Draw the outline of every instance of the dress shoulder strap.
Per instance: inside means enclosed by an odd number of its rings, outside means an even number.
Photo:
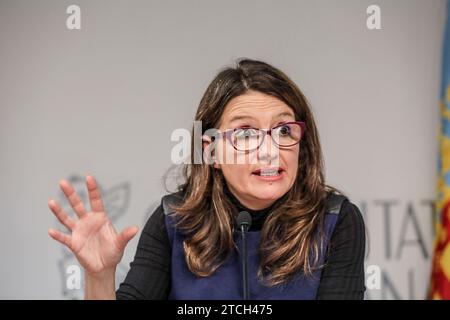
[[[336,192],[328,192],[326,203],[326,208],[327,208],[326,212],[330,214],[338,214],[341,210],[342,205],[345,200],[347,200],[347,197],[343,195],[335,193]]]
[[[178,205],[183,199],[183,191],[180,191],[166,195],[162,197],[162,202],[163,208],[165,215],[166,215],[170,214],[175,212],[174,211],[170,205]]]

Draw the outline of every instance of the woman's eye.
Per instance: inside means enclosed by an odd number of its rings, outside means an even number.
[[[277,130],[279,134],[279,135],[286,136],[286,135],[290,135],[291,131],[290,127],[287,125],[282,125],[284,126],[280,126]]]
[[[239,128],[241,129],[237,129],[235,133],[236,137],[241,138],[247,138],[256,136],[257,134],[256,130],[252,128]]]

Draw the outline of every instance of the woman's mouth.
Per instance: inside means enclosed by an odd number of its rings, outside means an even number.
[[[285,170],[283,168],[279,167],[268,167],[264,168],[261,168],[256,170],[252,172],[252,175],[255,175],[258,179],[266,181],[275,181],[281,179],[284,175]]]

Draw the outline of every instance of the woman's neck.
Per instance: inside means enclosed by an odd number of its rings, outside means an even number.
[[[228,186],[227,183],[224,183],[224,193],[228,196],[230,200],[235,206],[239,211],[247,211],[253,215],[254,214],[264,214],[269,213],[277,201],[274,201],[269,204],[258,209],[252,208],[243,204],[233,193]]]

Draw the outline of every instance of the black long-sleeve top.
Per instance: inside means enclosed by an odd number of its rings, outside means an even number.
[[[364,277],[365,231],[363,218],[358,208],[346,198],[342,205],[334,231],[329,243],[329,250],[325,260],[326,264],[322,271],[316,299],[363,299],[365,290]],[[130,265],[130,269],[124,281],[116,292],[116,299],[168,299],[171,285],[171,246],[165,224],[165,215],[161,204],[149,218],[141,234],[134,259]],[[251,230],[260,230],[267,216],[276,204],[262,210],[252,210],[243,206],[229,190],[224,190],[239,211],[246,210],[252,215],[252,221]]]

